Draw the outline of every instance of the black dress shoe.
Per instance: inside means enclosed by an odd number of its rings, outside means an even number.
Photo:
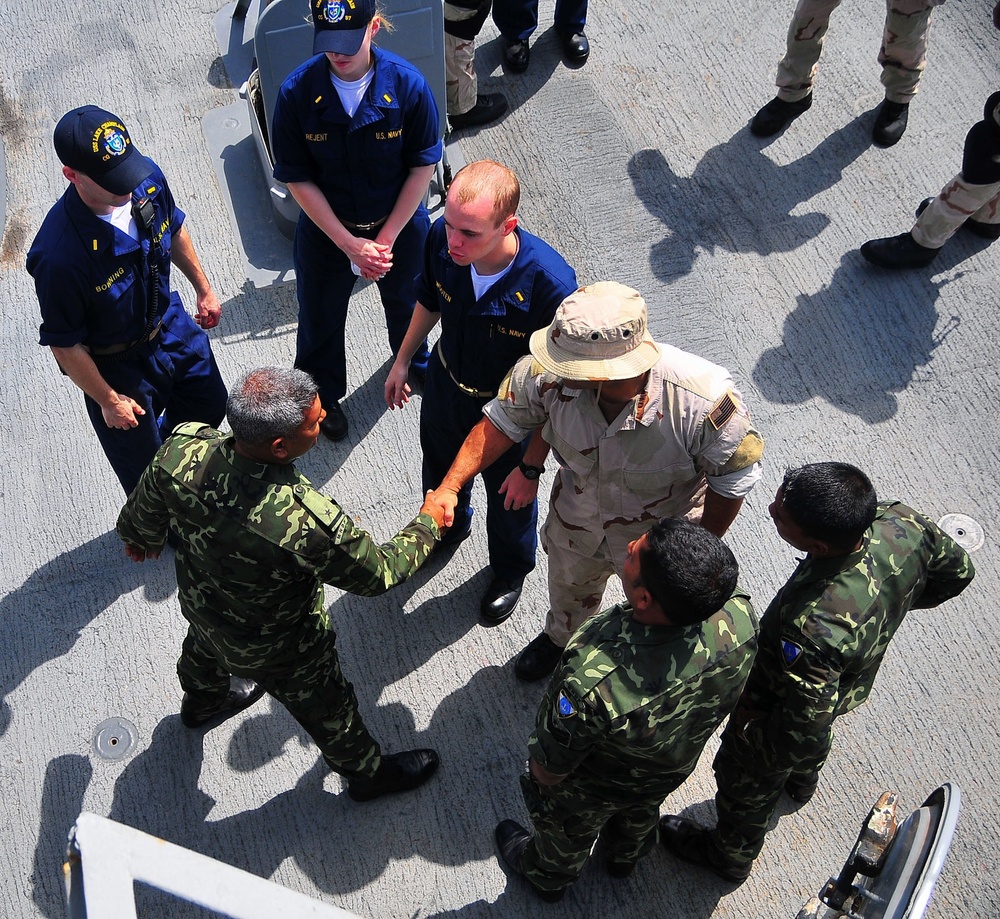
[[[759,137],[769,137],[778,133],[811,107],[812,101],[812,93],[800,100],[789,102],[777,97],[773,99],[760,109],[751,121],[750,128],[751,133]]]
[[[265,689],[251,680],[235,677],[230,679],[230,690],[224,701],[209,709],[197,707],[186,692],[183,697],[180,712],[181,721],[187,728],[198,728],[208,725],[213,728],[252,705],[265,693]]]
[[[896,269],[918,268],[929,265],[941,250],[922,246],[915,242],[911,234],[908,232],[895,237],[870,240],[861,246],[861,254],[869,262],[883,268]]]
[[[521,866],[521,857],[532,836],[526,829],[514,821],[510,820],[502,820],[495,829],[495,840],[500,853],[502,865],[506,865],[514,873],[524,877],[523,870]],[[561,900],[564,894],[562,889],[553,891],[543,890],[535,886],[532,882],[525,878],[537,896],[547,902],[553,903]]]
[[[629,877],[633,874],[635,867],[635,863],[630,863],[616,862],[608,859],[605,865],[607,873],[612,877],[616,879],[625,879]]]
[[[566,62],[570,64],[581,66],[587,61],[590,51],[590,46],[586,35],[583,31],[575,33],[560,34],[560,40]]]
[[[793,801],[800,804],[806,804],[812,799],[818,787],[819,775],[818,771],[798,776],[792,775],[785,781],[784,790]]]
[[[922,200],[918,206],[915,212],[915,217],[919,218],[923,211],[936,199],[932,197],[929,197]]]
[[[530,642],[518,656],[515,666],[515,673],[518,679],[528,682],[537,681],[551,674],[556,667],[562,655],[564,649],[556,644],[543,632]]]
[[[348,421],[338,401],[335,400],[324,406],[327,414],[320,424],[320,430],[326,437],[334,441],[342,440],[348,433]]]
[[[484,624],[488,626],[495,626],[500,624],[510,617],[518,603],[522,592],[522,581],[510,582],[500,578],[494,577],[485,592],[481,602],[480,611]]]
[[[476,105],[466,113],[447,116],[448,120],[454,130],[484,125],[499,119],[508,110],[508,101],[502,94],[498,93],[478,95]]]
[[[897,143],[903,135],[907,126],[908,114],[908,103],[895,103],[886,99],[882,104],[876,117],[872,136],[875,144],[882,147],[890,147]]]
[[[348,794],[353,800],[361,802],[369,801],[386,794],[408,791],[416,788],[423,784],[434,774],[439,764],[438,754],[433,749],[417,749],[382,756],[380,766],[371,778],[350,778],[348,785]]]
[[[660,840],[673,855],[681,859],[698,865],[712,872],[723,879],[736,884],[741,884],[749,877],[754,862],[740,863],[731,860],[718,850],[711,838],[710,831],[683,817],[668,815],[661,818],[659,825]]]
[[[504,51],[504,58],[509,69],[515,73],[521,73],[527,70],[530,58],[530,53],[529,44],[527,39],[505,39],[506,44]]]

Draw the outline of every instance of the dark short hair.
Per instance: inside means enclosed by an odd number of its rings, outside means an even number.
[[[807,536],[824,542],[836,549],[849,549],[856,545],[874,521],[877,511],[877,496],[871,481],[861,470],[850,464],[837,462],[823,462],[806,465],[786,471],[782,486],[782,506],[792,520]]]
[[[227,418],[234,436],[238,441],[253,445],[269,444],[276,439],[293,435],[303,423],[306,414],[313,405],[318,392],[317,385],[309,374],[297,369],[287,369],[275,367],[265,367],[250,371],[240,378],[232,388],[227,404]]]
[[[702,622],[721,609],[736,588],[739,573],[738,564],[731,550],[717,537],[700,526],[679,518],[664,518],[648,530],[645,550],[639,553],[640,581],[674,625],[684,626]]]

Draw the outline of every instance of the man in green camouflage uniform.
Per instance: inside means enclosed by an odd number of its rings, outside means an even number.
[[[180,717],[189,728],[217,724],[253,703],[266,691],[281,702],[316,742],[330,768],[348,778],[349,795],[359,801],[418,786],[432,774],[438,763],[435,751],[417,750],[383,756],[358,712],[354,690],[343,674],[324,601],[323,582],[362,596],[378,595],[408,578],[430,554],[439,538],[440,511],[426,503],[416,518],[382,546],[297,471],[292,462],[315,445],[324,415],[313,380],[304,372],[265,368],[248,373],[233,390],[227,408],[231,437],[198,423],[181,425],[159,451],[120,514],[117,530],[135,561],[159,555],[170,529],[179,539],[176,561],[180,608],[190,625],[177,668],[184,695]]]
[[[751,667],[756,645],[757,620],[746,593],[737,587],[738,567],[732,553],[713,533],[680,518],[665,518],[629,544],[622,577],[627,602],[591,618],[572,636],[539,709],[535,730],[529,741],[529,770],[521,779],[523,793],[534,827],[534,835],[510,819],[499,824],[495,835],[502,859],[512,870],[524,876],[542,899],[555,902],[578,876],[598,835],[602,837],[609,872],[616,877],[628,877],[638,859],[654,846],[660,803],[691,774],[709,737],[734,706]]]
[[[800,804],[810,800],[818,783],[818,774],[831,749],[833,720],[866,701],[888,645],[910,608],[931,608],[962,592],[975,574],[969,555],[935,525],[910,508],[897,502],[879,504],[870,481],[858,468],[842,463],[817,463],[788,472],[769,510],[781,538],[807,555],[762,617],[759,652],[743,695],[727,727],[715,762],[718,823],[712,832],[680,817],[666,816],[661,822],[661,839],[676,856],[697,863],[734,882],[742,882],[750,873],[783,788]]]

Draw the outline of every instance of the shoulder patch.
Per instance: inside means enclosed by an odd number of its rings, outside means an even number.
[[[731,392],[727,392],[722,398],[717,401],[711,410],[708,415],[708,419],[716,430],[721,429],[737,411],[737,403]]]
[[[745,469],[762,459],[764,451],[764,443],[757,431],[751,430],[746,435],[725,465],[720,469],[718,474],[723,475]]]
[[[561,718],[567,718],[577,714],[576,709],[564,692],[560,690],[556,705],[558,713]]]
[[[782,639],[781,644],[781,650],[782,658],[786,668],[791,668],[803,653],[803,647],[787,639]]]

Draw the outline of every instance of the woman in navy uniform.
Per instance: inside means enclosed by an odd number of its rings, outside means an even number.
[[[347,436],[347,420],[339,404],[347,390],[345,331],[348,303],[358,276],[377,282],[386,317],[390,348],[396,353],[406,333],[414,303],[414,285],[430,220],[422,201],[442,151],[437,107],[421,72],[399,57],[371,46],[373,37],[386,25],[373,0],[312,0],[315,56],[287,77],[279,93],[273,120],[274,177],[286,183],[302,210],[294,242],[299,319],[295,365],[314,376],[327,417],[322,428],[331,440]],[[417,373],[426,368],[428,352],[424,343],[413,363]]]

